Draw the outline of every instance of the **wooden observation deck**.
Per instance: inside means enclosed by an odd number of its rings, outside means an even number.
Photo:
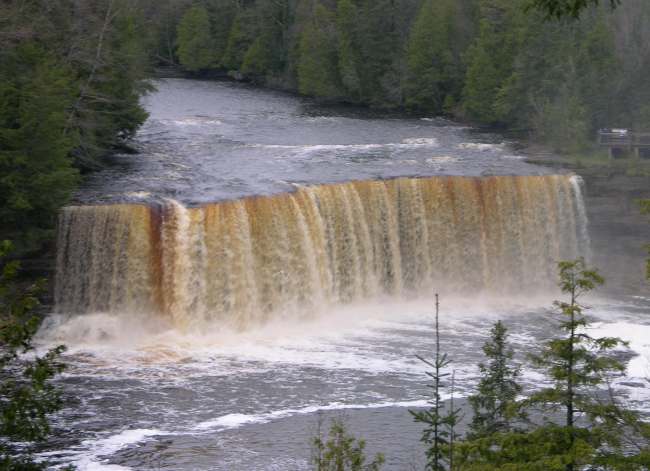
[[[632,155],[638,159],[643,155],[645,157],[650,157],[650,132],[634,132],[624,129],[608,129],[599,131],[598,142],[600,146],[608,148],[610,158],[615,158],[625,154]]]

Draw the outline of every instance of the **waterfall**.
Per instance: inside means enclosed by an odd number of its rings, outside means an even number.
[[[383,181],[366,181],[298,188],[294,193],[253,197],[188,208],[173,200],[150,206],[135,205],[77,206],[64,208],[60,217],[55,298],[57,311],[64,313],[108,312],[143,313],[165,316],[182,328],[217,322],[243,327],[288,312],[310,312],[328,305],[385,296],[414,296],[431,293],[435,289],[442,292],[503,294],[540,292],[555,285],[557,261],[588,255],[589,244],[581,181],[575,176],[501,176],[480,178],[462,177],[403,178]]]

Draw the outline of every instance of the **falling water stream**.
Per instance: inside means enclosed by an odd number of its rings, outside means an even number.
[[[467,396],[476,377],[481,347],[490,324],[501,317],[509,325],[519,359],[552,333],[556,261],[590,255],[589,231],[582,179],[528,164],[499,136],[479,134],[444,120],[394,115],[346,107],[324,107],[303,99],[231,83],[167,80],[145,101],[151,115],[136,139],[139,155],[116,156],[114,165],[92,177],[60,216],[54,310],[39,334],[42,348],[60,342],[67,344],[69,368],[59,381],[69,395],[67,406],[55,420],[57,438],[41,455],[59,464],[73,463],[83,470],[302,470],[309,469],[309,442],[321,412],[331,415],[345,414],[353,431],[365,436],[370,451],[384,451],[389,470],[417,469],[422,461],[418,427],[406,410],[427,404],[426,375],[415,357],[432,351],[431,299],[434,292],[442,294],[442,347],[453,361],[460,396]],[[650,352],[650,299],[639,297],[614,299],[593,298],[595,328],[630,338],[634,356],[627,375],[616,383],[642,407]],[[538,372],[526,368],[523,381],[532,389],[543,381]]]

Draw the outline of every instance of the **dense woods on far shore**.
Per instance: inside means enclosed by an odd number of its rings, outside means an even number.
[[[433,114],[444,114],[477,123],[523,131],[560,151],[579,151],[592,141],[595,130],[606,126],[650,129],[650,86],[647,77],[650,72],[650,4],[642,0],[629,0],[613,11],[608,3],[588,7],[578,19],[548,20],[541,11],[527,9],[530,0],[337,0],[303,1],[167,0],[163,10],[165,28],[161,28],[157,55],[170,63],[178,61],[187,71],[199,73],[211,70],[227,71],[234,76],[328,100],[349,102],[377,107],[398,107]]]

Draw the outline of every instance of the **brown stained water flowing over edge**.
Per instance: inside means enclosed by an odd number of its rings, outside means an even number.
[[[290,312],[310,312],[330,305],[386,296],[417,296],[438,288],[448,292],[500,294],[538,292],[555,284],[556,261],[588,254],[589,244],[580,177],[569,175],[541,176],[455,177],[409,178],[302,187],[291,193],[252,197],[188,208],[173,200],[151,206],[127,204],[67,207],[60,216],[55,299],[58,313],[108,312],[167,316],[178,328],[199,327],[208,321],[242,327]]]

